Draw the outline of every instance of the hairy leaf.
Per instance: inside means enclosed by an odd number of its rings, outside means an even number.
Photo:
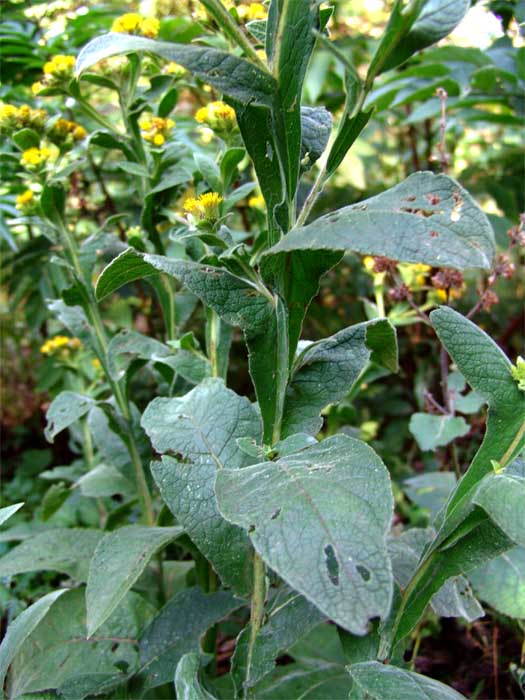
[[[201,663],[199,655],[195,653],[188,653],[181,658],[176,668],[174,682],[177,697],[186,700],[216,700],[216,698],[205,690],[202,686],[199,681],[198,675]]]
[[[118,529],[105,535],[96,548],[90,563],[86,592],[87,622],[88,635],[91,637],[110,616],[145,569],[153,555],[182,533],[182,528],[145,527],[137,525],[129,525]]]
[[[450,415],[434,415],[420,412],[412,414],[409,425],[409,430],[415,438],[421,450],[425,451],[429,450],[433,450],[438,447],[447,445],[452,442],[457,438],[465,435],[469,432],[470,428],[463,417],[458,417]]]
[[[44,433],[46,438],[49,442],[53,442],[54,437],[89,412],[96,402],[91,397],[71,391],[62,391],[51,403],[46,413],[47,424]]]
[[[309,107],[303,106],[301,109],[301,126],[302,132],[301,155],[301,166],[303,170],[307,170],[311,168],[323,153],[328,143],[332,127],[333,121],[331,113],[323,107]]]
[[[485,510],[493,521],[517,544],[525,547],[525,478],[516,475],[503,473],[489,475],[482,481],[474,496],[474,502]]]
[[[518,546],[495,558],[470,572],[469,578],[477,594],[492,607],[504,614],[514,618],[525,618],[525,548]]]
[[[217,473],[216,490],[220,510],[226,519],[247,529],[255,548],[267,564],[329,617],[345,628],[357,634],[365,634],[369,618],[376,616],[384,617],[389,613],[392,591],[392,577],[385,540],[392,513],[392,494],[387,470],[372,449],[362,442],[339,434],[294,455],[281,458],[277,462],[263,463],[237,471],[223,470]]]

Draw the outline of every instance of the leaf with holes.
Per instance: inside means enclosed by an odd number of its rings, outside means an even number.
[[[393,502],[388,472],[375,452],[363,442],[339,434],[293,455],[281,458],[277,462],[263,463],[237,471],[223,470],[217,473],[216,492],[220,511],[227,520],[246,529],[255,548],[267,564],[329,617],[356,635],[366,633],[368,622],[375,615],[384,618],[389,614],[393,585],[392,574],[385,541],[392,514]]]
[[[62,391],[51,403],[46,413],[47,424],[44,432],[47,440],[52,443],[55,436],[68,427],[87,414],[92,407],[96,405],[96,401],[91,397],[71,391]]]

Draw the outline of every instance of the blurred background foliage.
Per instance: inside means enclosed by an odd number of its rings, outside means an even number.
[[[321,291],[307,319],[303,337],[314,339],[333,334],[340,328],[385,313],[398,326],[402,375],[385,378],[377,369],[363,378],[364,391],[326,412],[324,434],[343,430],[369,441],[388,465],[397,484],[397,521],[426,526],[433,509],[408,486],[405,479],[466,466],[480,442],[485,420],[478,410],[466,411],[470,430],[454,444],[423,451],[408,426],[413,411],[430,410],[428,392],[440,395],[438,348],[432,332],[418,317],[418,311],[447,300],[464,314],[476,307],[475,321],[488,331],[512,359],[523,352],[523,313],[525,298],[523,243],[524,180],[525,44],[522,33],[525,5],[516,1],[475,2],[466,18],[451,36],[378,79],[364,106],[374,109],[372,118],[316,206],[316,215],[376,194],[418,170],[448,171],[473,193],[493,224],[499,250],[508,265],[493,278],[474,271],[461,283],[442,287],[432,282],[433,270],[399,266],[393,275],[377,269],[372,262],[353,256],[323,279]],[[43,351],[46,341],[63,331],[44,303],[66,287],[64,271],[52,264],[54,244],[25,218],[22,222],[16,200],[25,190],[14,145],[5,140],[0,155],[0,214],[2,361],[3,496],[6,502],[24,501],[30,506],[19,513],[16,527],[0,536],[0,543],[23,539],[31,529],[60,525],[92,526],[99,521],[95,505],[49,481],[51,471],[82,457],[83,436],[62,437],[49,446],[43,438],[44,413],[52,397],[64,388],[103,391],[99,369],[87,351],[67,340]],[[17,2],[3,0],[0,33],[1,103],[28,104],[80,121],[92,139],[89,153],[75,149],[71,152],[69,204],[75,235],[84,240],[111,218],[110,229],[123,241],[142,236],[139,217],[144,194],[131,188],[129,173],[120,168],[120,151],[97,146],[93,116],[78,110],[73,97],[33,95],[32,85],[41,79],[44,64],[57,54],[75,54],[93,37],[108,30],[122,11],[121,2]],[[430,616],[419,631],[419,670],[451,683],[474,697],[490,697],[497,685],[503,697],[518,697],[516,679],[524,668],[523,624],[497,611],[471,625]],[[364,72],[387,20],[391,3],[378,0],[338,1],[328,29],[342,55],[350,58],[360,74]],[[174,81],[165,111],[176,119],[180,163],[198,147],[204,155],[214,155],[213,136],[195,122],[195,111],[218,96],[199,81],[183,76]],[[126,10],[162,18],[159,38],[187,43],[197,36],[218,47],[221,43],[212,23],[193,0],[148,0],[126,3]],[[147,285],[139,282],[104,303],[105,321],[111,329],[131,328],[155,336],[161,326],[159,310]],[[320,42],[309,67],[303,104],[325,106],[338,118],[345,99],[342,62]],[[126,79],[126,59],[111,59],[105,70],[82,89],[89,103],[112,124],[119,124],[121,110],[103,77]],[[192,193],[182,184],[155,198],[153,234],[175,224],[182,199]],[[0,586],[0,605],[11,619],[25,595],[30,600],[48,585],[49,573],[20,577],[18,597]],[[141,407],[167,387],[159,370],[147,364],[133,376],[133,400]],[[142,99],[156,105],[173,78],[147,62],[141,81]],[[234,227],[246,237],[264,221],[255,201],[244,197],[234,206]],[[241,394],[251,392],[241,337],[234,341],[228,382]],[[186,327],[200,335],[199,310]],[[397,294],[401,281],[412,291],[410,301]],[[500,634],[499,660],[494,661],[493,641]],[[25,522],[33,509],[37,524]],[[515,679],[506,673],[511,662]],[[189,139],[199,133],[198,146]],[[184,313],[192,313],[191,300]]]

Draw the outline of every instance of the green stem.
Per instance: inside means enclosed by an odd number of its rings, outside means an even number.
[[[253,566],[253,590],[251,602],[250,625],[250,635],[247,652],[247,686],[249,681],[254,649],[257,637],[263,624],[265,599],[266,595],[265,570],[264,563],[257,553],[254,551]]]
[[[107,120],[94,109],[90,104],[81,99],[74,97],[80,109],[89,117],[107,130],[116,134],[121,135],[117,128],[113,124]]]

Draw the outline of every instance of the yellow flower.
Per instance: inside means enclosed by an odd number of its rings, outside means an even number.
[[[363,260],[363,264],[365,268],[368,272],[372,272],[375,264],[374,258],[371,256],[365,256]]]
[[[24,128],[31,128],[37,131],[42,131],[44,127],[45,122],[48,115],[44,110],[31,108],[29,105],[22,105],[18,107],[9,104],[5,104],[0,107],[0,130],[4,133],[10,133],[16,130]]]
[[[49,339],[41,346],[40,351],[42,354],[51,355],[68,347],[76,348],[80,347],[81,343],[77,338],[70,338],[61,334]]]
[[[264,197],[261,194],[250,197],[248,201],[248,205],[253,208],[262,209],[266,208],[265,207],[265,202]]]
[[[237,7],[237,12],[240,18],[246,21],[263,20],[267,19],[267,10],[265,6],[261,3],[251,3],[248,5],[241,5]]]
[[[175,62],[170,62],[164,67],[162,72],[166,74],[171,75],[175,78],[178,79],[185,75],[186,71],[184,67],[179,64]]]
[[[84,139],[87,134],[86,130],[80,125],[75,122],[61,118],[54,122],[54,123],[49,131],[49,136],[50,140],[59,145],[72,146],[74,141],[79,141]]]
[[[217,220],[219,215],[219,205],[223,200],[222,196],[215,192],[210,192],[199,195],[198,198],[193,197],[186,199],[183,206],[186,213],[190,214],[200,221],[206,221],[211,222]]]
[[[50,148],[44,146],[40,148],[34,147],[27,149],[22,153],[21,164],[29,169],[37,169],[45,165],[49,161],[56,159],[56,153]]]
[[[234,109],[222,101],[214,101],[196,111],[195,117],[196,121],[209,127],[219,134],[224,134],[233,131],[236,127],[236,117]]]
[[[141,129],[142,137],[147,141],[156,146],[162,146],[175,126],[175,122],[171,119],[167,118],[153,117],[147,117],[138,122]]]
[[[91,361],[92,367],[96,370],[98,371],[102,369],[102,366],[100,360],[97,358],[93,358]]]
[[[32,94],[36,96],[37,95],[43,90],[45,89],[45,85],[41,82],[40,81],[33,83],[31,87]]]
[[[49,61],[45,63],[43,67],[45,86],[49,86],[62,83],[73,78],[75,66],[75,56],[69,55],[56,55]]]
[[[114,20],[111,29],[112,32],[131,34],[138,34],[150,38],[155,38],[159,30],[159,20],[152,17],[144,17],[137,13],[127,13]]]
[[[16,197],[16,208],[23,213],[27,214],[31,212],[36,206],[35,195],[31,189],[27,189]]]
[[[426,277],[427,277],[432,268],[428,265],[420,263],[416,264],[401,263],[397,266],[403,281],[410,290],[416,291],[425,285],[427,281]]]

